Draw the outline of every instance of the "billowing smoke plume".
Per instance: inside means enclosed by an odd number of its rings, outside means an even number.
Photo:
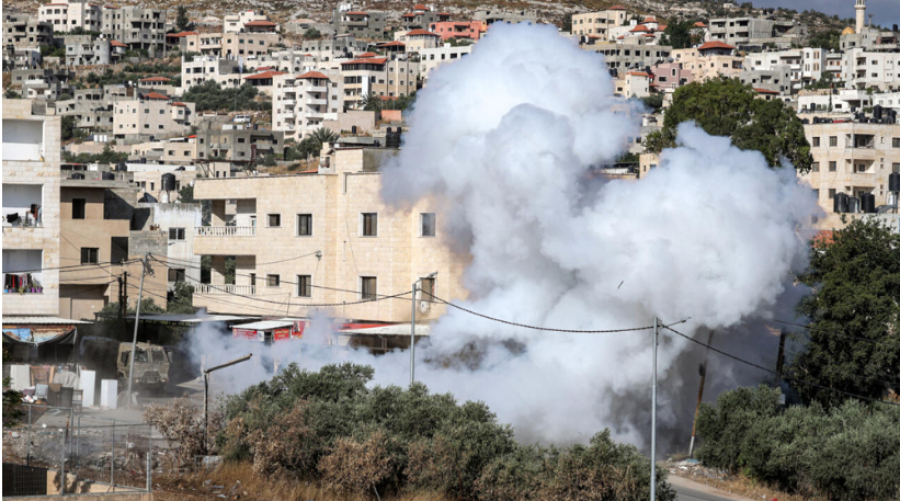
[[[590,167],[610,162],[627,150],[629,139],[639,135],[639,109],[617,98],[601,55],[578,48],[549,27],[495,26],[468,57],[432,72],[427,88],[419,94],[406,142],[395,163],[383,170],[383,197],[398,207],[432,196],[440,203],[439,231],[457,251],[472,258],[464,279],[471,298],[463,303],[467,308],[527,324],[584,330],[613,329],[652,325],[654,315],[669,323],[690,317],[678,330],[706,339],[707,329],[753,331],[743,325],[771,313],[787,290],[792,272],[803,267],[807,243],[797,234],[798,225],[817,209],[812,191],[798,184],[792,169],[771,170],[761,153],[736,150],[726,138],[712,137],[690,124],[679,128],[679,148],[665,152],[660,166],[638,182],[607,180],[591,175]],[[559,442],[582,441],[607,426],[621,439],[643,446],[649,407],[650,331],[603,334],[572,334],[525,330],[451,310],[432,326],[430,342],[417,352],[417,377],[434,391],[450,391],[460,399],[483,400],[523,438]],[[695,362],[681,363],[694,348],[686,340],[663,333],[660,350],[659,373],[668,383],[660,406],[663,425],[683,418],[685,397],[692,411],[695,386],[682,393],[683,371],[696,372]],[[408,352],[376,357],[354,351],[350,359],[375,366],[377,384],[407,384]],[[453,363],[460,350],[477,346],[477,361]],[[301,365],[312,368],[330,361],[328,354],[316,358],[300,357]]]

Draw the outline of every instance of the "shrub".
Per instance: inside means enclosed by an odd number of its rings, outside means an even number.
[[[374,432],[364,441],[359,441],[349,438],[340,438],[330,452],[320,460],[318,468],[325,486],[334,491],[345,493],[362,494],[370,490],[378,491],[378,487],[393,475],[393,462],[388,450],[388,438],[386,432],[382,429]]]
[[[195,456],[208,453],[212,444],[207,444],[204,438],[205,430],[202,412],[198,405],[186,398],[178,398],[170,401],[165,405],[152,405],[146,408],[144,418],[147,423],[155,427],[163,435],[174,450],[179,467],[187,466],[191,464]],[[215,411],[210,413],[209,426],[210,437],[214,437],[218,431],[222,422],[220,413]]]

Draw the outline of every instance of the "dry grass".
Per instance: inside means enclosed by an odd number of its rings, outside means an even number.
[[[284,474],[271,477],[266,477],[252,473],[253,468],[250,463],[228,463],[208,472],[189,473],[182,476],[164,475],[155,479],[155,498],[159,501],[205,501],[212,499],[271,501],[370,501],[377,498],[374,492],[360,495],[344,495],[336,494],[315,483],[296,479]],[[381,495],[382,501],[451,501],[443,495],[428,492],[397,495]]]

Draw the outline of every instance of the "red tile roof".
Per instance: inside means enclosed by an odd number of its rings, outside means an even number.
[[[277,24],[273,22],[264,20],[254,20],[256,21],[251,21],[244,24],[244,26],[259,26],[272,27],[277,26]]]
[[[377,45],[377,47],[386,47],[397,46],[401,46],[405,47],[405,43],[397,41],[393,41],[393,42],[382,43]]]
[[[429,10],[425,5],[421,4],[416,4],[413,8],[414,10],[429,11]]]
[[[765,94],[780,94],[779,92],[766,89],[756,88],[754,88],[754,91]]]
[[[720,49],[724,49],[733,50],[736,48],[732,46],[719,41],[706,42],[697,49],[699,50]]]
[[[644,18],[643,22],[646,23],[658,23],[658,22],[655,17],[651,16],[648,16]]]
[[[155,92],[151,92],[145,95],[144,94],[144,99],[159,100],[164,100],[168,101],[169,97],[165,95]]]
[[[404,14],[400,17],[407,18],[411,18],[416,16],[416,14],[412,13],[406,13],[408,14]]]
[[[378,55],[377,53],[371,52],[366,52],[364,53],[357,56],[358,59],[367,58],[377,57]]]
[[[358,64],[374,64],[378,65],[386,63],[387,58],[366,58],[364,59],[357,59],[350,61],[341,63],[343,65]]]
[[[329,79],[329,77],[325,75],[320,72],[315,71],[311,71],[295,77],[297,79]]]
[[[157,77],[151,77],[138,80],[141,82],[164,82],[172,81],[168,78],[159,76]]]
[[[628,72],[628,75],[635,76],[639,76],[644,77],[651,78],[651,75],[645,72],[638,72],[634,71],[636,72]]]
[[[453,15],[447,12],[440,12],[435,15],[440,16],[445,16],[450,17]]]
[[[284,74],[283,72],[277,71],[264,71],[264,72],[247,76],[243,79],[250,79],[254,80],[259,79],[270,79],[275,76]]]
[[[813,243],[819,248],[826,246],[834,242],[834,230],[822,230],[817,233],[812,239]]]
[[[199,35],[199,33],[198,32],[190,31],[185,31],[187,32],[182,32],[175,34],[168,34],[167,37],[179,37],[177,38],[193,35]]]
[[[699,22],[699,21],[693,24],[694,27],[707,28],[708,26],[702,22]]]
[[[185,107],[187,106],[186,103],[180,102],[175,102],[171,104],[174,106]],[[196,137],[195,135],[194,137]]]
[[[643,32],[647,32],[652,31],[647,27],[643,25],[637,25],[636,27],[629,31],[633,33]]]
[[[414,29],[416,30],[412,30],[405,35],[408,36],[429,36],[440,37],[440,35],[433,33],[423,29]]]
[[[128,45],[115,40],[113,40],[109,43],[111,43],[111,46],[118,47],[128,47]]]
[[[606,10],[615,11],[623,11],[627,10],[624,6],[618,5],[611,7],[608,9]]]
[[[365,12],[361,11],[349,11],[351,12],[346,12],[347,15],[356,15],[367,16],[369,15]]]

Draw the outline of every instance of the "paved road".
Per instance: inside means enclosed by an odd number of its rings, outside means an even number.
[[[713,488],[703,484],[681,477],[670,475],[668,479],[675,489],[677,493],[677,501],[754,501],[744,497],[739,496]]]

